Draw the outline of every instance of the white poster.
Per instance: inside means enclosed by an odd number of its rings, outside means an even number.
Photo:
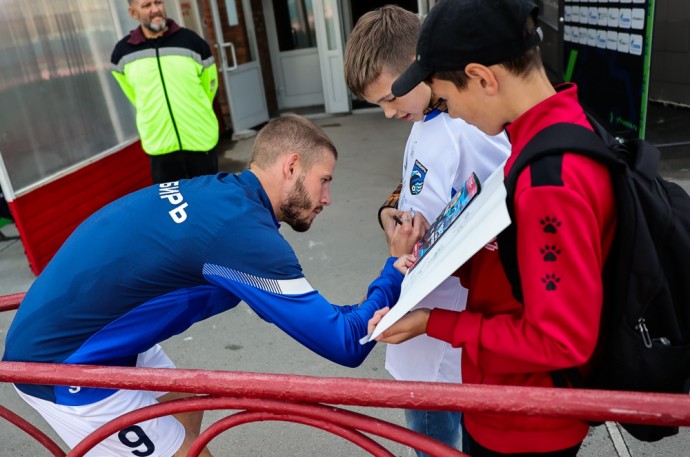
[[[413,308],[420,301],[473,256],[477,251],[490,242],[511,223],[505,202],[506,192],[503,182],[503,166],[500,166],[481,186],[481,191],[431,248],[408,273],[403,280],[401,294],[397,304],[385,315],[371,334],[361,340],[362,344],[374,339]]]

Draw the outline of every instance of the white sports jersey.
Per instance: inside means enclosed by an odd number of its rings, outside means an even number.
[[[412,210],[423,215],[430,224],[473,171],[482,183],[509,156],[510,145],[504,133],[494,137],[488,136],[475,127],[460,119],[452,119],[445,113],[433,111],[422,121],[414,123],[406,145],[402,174],[402,188],[397,208],[406,211]],[[441,382],[460,382],[460,349],[451,347],[447,342],[422,335],[401,344],[387,345],[386,362],[385,367],[393,377],[399,380]],[[442,308],[460,311],[465,307],[467,292],[455,277],[449,277],[414,308]]]

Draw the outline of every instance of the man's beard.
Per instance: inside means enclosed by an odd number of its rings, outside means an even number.
[[[297,232],[304,232],[309,229],[312,221],[305,218],[300,218],[300,215],[303,211],[315,209],[313,203],[309,197],[304,186],[304,177],[300,176],[297,180],[293,189],[289,194],[286,201],[282,204],[280,208],[282,215],[282,221],[288,224]]]
[[[167,28],[167,21],[164,16],[155,16],[149,19],[151,20],[146,24],[145,25],[146,28],[152,32],[157,33],[161,32]],[[153,21],[156,17],[160,17],[164,19],[165,20],[161,23],[154,23]]]

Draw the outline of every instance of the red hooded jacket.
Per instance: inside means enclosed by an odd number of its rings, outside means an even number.
[[[514,207],[517,226],[517,256],[525,305],[513,297],[499,257],[497,243],[491,243],[477,253],[460,270],[461,282],[469,291],[466,311],[458,312],[439,309],[432,310],[426,334],[463,348],[462,365],[463,383],[553,387],[550,371],[583,365],[589,360],[596,345],[603,300],[602,272],[612,241],[616,224],[614,196],[608,170],[605,166],[585,157],[566,153],[552,166],[542,167],[532,180],[531,166],[523,171],[517,181]],[[466,412],[465,425],[472,437],[483,446],[502,453],[555,451],[575,446],[585,438],[588,430],[587,421]],[[560,87],[557,93],[526,112],[507,127],[513,150],[505,168],[506,174],[525,145],[540,131],[550,125],[561,122],[575,123],[591,128],[577,99],[577,88],[571,84]]]

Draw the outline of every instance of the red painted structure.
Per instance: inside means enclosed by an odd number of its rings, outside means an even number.
[[[375,456],[388,457],[391,453],[363,433],[372,434],[416,448],[432,455],[457,456],[464,455],[426,437],[401,427],[329,405],[342,405],[374,407],[487,412],[662,425],[690,426],[690,396],[679,394],[662,394],[630,392],[413,382],[344,378],[329,378],[289,375],[202,370],[135,368],[7,362],[0,362],[0,382],[54,384],[194,393],[202,396],[168,402],[131,412],[105,425],[83,440],[67,456],[81,456],[103,439],[118,430],[150,418],[189,411],[210,410],[243,410],[211,424],[197,439],[188,456],[195,456],[217,435],[230,428],[246,423],[266,420],[295,422],[319,428],[348,440]],[[9,410],[0,409],[0,414],[24,430],[55,455],[53,443],[33,426],[28,427]],[[24,294],[0,297],[0,311],[16,308]]]
[[[41,272],[64,241],[81,222],[101,207],[127,194],[151,184],[149,159],[137,141],[121,150],[114,152],[84,166],[71,173],[51,181],[16,197],[8,203],[21,238],[32,271],[37,275]]]

